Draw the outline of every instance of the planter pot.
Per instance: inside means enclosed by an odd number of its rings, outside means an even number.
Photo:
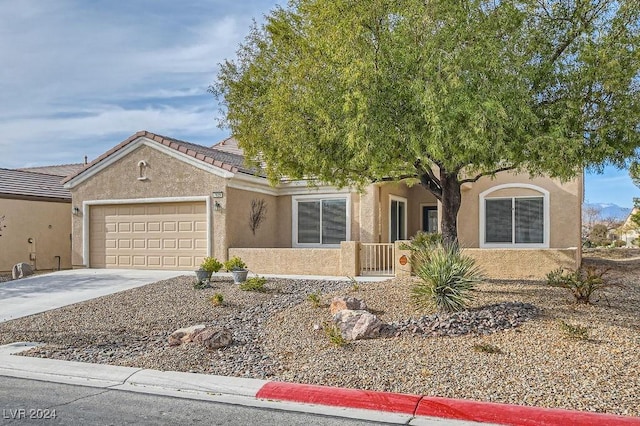
[[[243,282],[246,281],[249,270],[234,270],[232,271],[231,272],[233,277],[234,283],[238,284]]]
[[[201,282],[206,280],[206,281],[210,280],[212,273],[212,272],[204,270],[197,270],[195,271],[198,281]]]

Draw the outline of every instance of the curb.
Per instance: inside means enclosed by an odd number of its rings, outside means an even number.
[[[382,392],[280,382],[268,382],[256,394],[257,398],[303,403],[308,403],[342,407],[357,408],[408,414],[415,416],[509,425],[532,425],[563,426],[569,424],[573,426],[603,425],[640,426],[640,417],[631,417],[560,409],[556,409],[436,397]]]
[[[640,426],[640,418],[570,410],[535,407],[417,395],[270,381],[255,379],[155,370],[20,356],[14,355],[39,344],[33,343],[18,342],[0,347],[0,376],[5,376],[117,390],[121,390],[266,408],[406,424],[431,424],[441,422],[448,425],[460,425],[475,422],[508,425],[584,426],[605,425]]]

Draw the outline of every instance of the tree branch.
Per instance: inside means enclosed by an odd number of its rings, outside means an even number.
[[[478,181],[481,177],[486,176],[492,175],[503,171],[506,171],[515,169],[515,167],[511,166],[507,167],[503,167],[489,172],[486,172],[480,173],[473,178],[465,179],[460,181],[460,184],[469,183],[474,183]]]

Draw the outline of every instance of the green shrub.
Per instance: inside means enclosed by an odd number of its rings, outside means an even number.
[[[224,298],[222,294],[220,293],[215,293],[214,295],[209,298],[210,302],[215,306],[219,306],[223,304],[224,302]]]
[[[247,266],[244,261],[242,261],[240,257],[235,256],[225,262],[224,266],[227,271],[239,270],[246,269]]]
[[[574,325],[567,323],[564,321],[560,320],[560,327],[566,337],[575,339],[584,340],[589,340],[589,331],[588,327],[583,326],[579,325]]]
[[[624,287],[620,284],[606,281],[603,277],[610,269],[599,269],[595,267],[581,267],[574,271],[566,271],[562,268],[552,271],[547,274],[547,284],[553,287],[558,287],[568,289],[574,297],[577,303],[581,303],[588,304],[592,303],[591,299],[594,294],[598,292],[602,292],[609,287]]]
[[[430,233],[419,231],[411,239],[409,243],[404,243],[399,247],[402,249],[411,251],[410,263],[414,271],[418,270],[419,265],[429,261],[431,253],[435,250],[442,248],[443,242],[442,235],[438,233]]]
[[[481,276],[473,258],[462,254],[457,246],[442,246],[432,249],[427,247],[416,251],[417,258],[421,260],[416,266],[416,275],[422,280],[411,289],[413,301],[421,308],[435,308],[441,311],[452,312],[463,310],[472,298],[471,292],[475,289],[475,285],[481,281]]]
[[[245,291],[266,292],[267,290],[265,286],[267,280],[263,277],[251,277],[244,282],[239,285],[240,289]]]
[[[307,300],[311,303],[314,308],[319,308],[321,305],[321,301],[320,294],[316,292],[317,293],[312,293],[307,296]]]
[[[196,280],[193,284],[193,288],[199,290],[203,289],[208,287],[209,285],[207,281],[200,281]]]
[[[223,266],[223,264],[213,257],[205,257],[203,261],[200,266],[200,269],[203,270],[214,273],[218,272]]]
[[[335,324],[331,324],[326,322],[323,325],[323,329],[331,344],[340,347],[347,345],[347,340],[343,337],[341,332],[339,328]]]

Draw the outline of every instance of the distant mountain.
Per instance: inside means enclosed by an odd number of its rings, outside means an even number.
[[[625,220],[633,209],[629,208],[621,207],[615,204],[609,203],[584,203],[583,206],[583,210],[590,207],[594,208],[599,210],[599,219],[614,218],[620,220]]]

